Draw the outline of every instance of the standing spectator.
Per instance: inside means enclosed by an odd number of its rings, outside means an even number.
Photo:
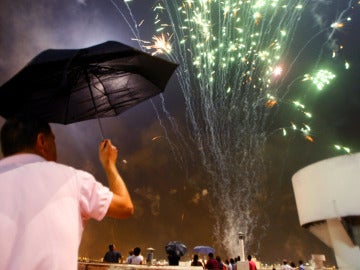
[[[232,270],[237,270],[236,257],[235,259],[231,258],[230,261],[232,268]]]
[[[130,259],[132,261],[129,263],[139,265],[143,264],[143,260],[144,260],[143,256],[141,254],[141,249],[139,247],[135,247],[133,251],[133,254]]]
[[[114,244],[110,244],[109,247],[109,249],[104,256],[103,260],[104,262],[113,263],[118,263],[122,256],[120,252],[117,251],[115,246]]]
[[[281,266],[281,270],[292,270],[292,267],[289,265],[288,264],[287,259],[286,261],[284,258],[283,263]]]
[[[200,260],[199,262],[199,258],[197,254],[196,253],[193,257],[193,261],[191,262],[191,266],[202,266],[204,269],[204,266]]]
[[[232,258],[230,258],[230,262],[232,269],[232,270],[236,270],[237,268],[237,266],[235,260]]]
[[[227,269],[228,270],[232,270],[232,265],[228,259],[226,259],[225,262]]]
[[[249,270],[257,270],[257,268],[255,262],[252,261],[252,256],[250,255],[248,255],[247,260],[248,258],[249,266]]]
[[[301,270],[305,270],[303,263],[303,261],[301,260],[299,260],[299,268],[297,269]]]
[[[133,256],[134,252],[133,254],[133,250],[131,250],[129,251],[129,255],[126,259],[126,262],[124,263],[131,264],[131,260]]]
[[[216,256],[216,260],[218,263],[218,269],[221,270],[226,270],[226,267],[223,263],[220,256]]]
[[[213,269],[218,270],[219,268],[219,266],[217,260],[214,258],[214,254],[213,253],[209,253],[208,255],[208,259],[205,265],[205,269]]]

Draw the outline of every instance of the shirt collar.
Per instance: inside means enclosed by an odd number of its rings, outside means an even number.
[[[26,164],[38,162],[42,162],[46,161],[44,158],[36,154],[24,153],[22,154],[17,154],[6,157],[0,160],[0,171],[3,171],[8,169],[12,169]]]

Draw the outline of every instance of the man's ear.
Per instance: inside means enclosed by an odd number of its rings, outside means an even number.
[[[35,146],[35,152],[41,156],[45,158],[46,154],[46,138],[44,133],[39,133],[37,136],[37,138]]]

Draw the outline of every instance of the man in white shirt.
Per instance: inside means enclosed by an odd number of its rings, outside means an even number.
[[[281,266],[281,270],[292,270],[293,268],[288,264],[287,259],[286,261],[284,258],[283,263]]]
[[[108,180],[109,188],[104,186],[90,174],[55,162],[57,158],[56,152],[55,137],[49,125],[45,122],[24,117],[7,119],[1,130],[1,146],[4,158],[0,160],[0,196],[1,200],[0,209],[0,269],[15,270],[19,269],[38,270],[46,269],[57,270],[63,269],[70,270],[77,270],[78,249],[85,223],[90,218],[100,220],[107,216],[118,218],[127,218],[133,214],[133,205],[126,186],[116,167],[116,162],[118,154],[116,147],[112,145],[110,140],[105,140],[100,143],[99,150],[99,158]]]
[[[133,254],[130,259],[129,262],[130,264],[134,264],[139,265],[143,264],[143,259],[144,259],[142,255],[141,254],[141,249],[139,247],[135,247],[133,253]]]

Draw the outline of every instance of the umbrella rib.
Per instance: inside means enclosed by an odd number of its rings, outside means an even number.
[[[95,110],[96,118],[97,118],[100,129],[101,134],[102,138],[103,140],[104,138],[104,134],[102,126],[98,113],[97,107],[95,102],[94,97],[91,86],[90,79],[88,72],[87,71],[85,67],[84,69],[86,82],[87,82],[91,97],[93,105]]]
[[[109,104],[109,109],[107,110],[100,111],[100,113],[105,111],[106,112],[113,111],[115,116],[117,114],[116,109],[120,107],[125,106],[126,103],[130,104],[137,100],[141,100],[141,98],[132,98],[125,101],[114,104],[112,104],[111,99],[108,97],[112,94],[122,92],[128,92],[126,87],[123,89],[118,89],[118,91],[112,91],[115,93],[108,93],[107,88],[104,84],[101,78],[101,77],[94,73],[91,73],[92,76],[97,79],[97,82],[101,84],[103,91],[100,89],[94,86],[93,87],[105,96],[107,101],[100,104],[98,105]],[[100,66],[104,69],[111,71],[117,70],[118,69],[110,68],[112,67]],[[121,101],[122,97],[126,97],[126,94],[123,95],[119,97]],[[125,74],[125,71],[120,73]],[[119,104],[123,104],[121,105],[119,107]],[[92,98],[94,99],[93,95]]]
[[[98,81],[102,86],[103,90],[103,93],[107,100],[107,102],[110,106],[111,110],[112,108],[113,105],[112,105],[108,96],[109,93],[108,93],[106,88],[100,77],[101,76],[96,75],[98,74],[93,74],[92,72],[92,74]],[[101,90],[96,87],[95,88],[95,89],[101,92]]]

